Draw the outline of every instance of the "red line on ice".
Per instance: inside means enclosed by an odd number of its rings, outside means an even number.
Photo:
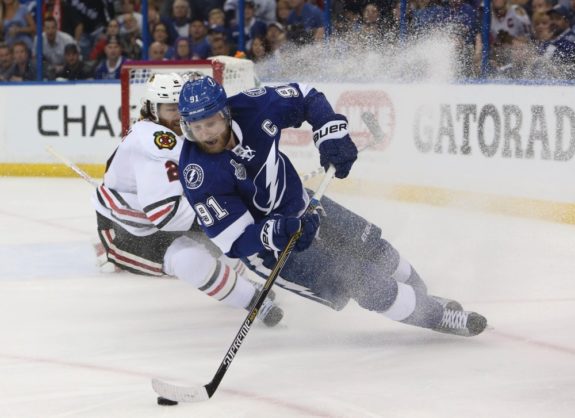
[[[100,371],[151,379],[152,375],[148,373],[113,367],[103,366],[81,362],[73,362],[55,359],[30,356],[26,356],[0,353],[0,358],[20,361],[25,362],[42,363],[81,369]],[[258,394],[242,391],[226,389],[220,389],[220,392],[226,392],[226,393],[260,402],[276,405],[283,408],[306,414],[306,416],[315,417],[332,418],[334,415],[309,407],[269,397],[261,396]],[[174,378],[162,377],[165,380],[175,380]]]
[[[575,348],[567,347],[541,341],[534,340],[529,338],[492,330],[487,332],[493,335],[510,340],[517,341],[529,345],[540,348],[542,348],[560,352],[566,354],[575,355]]]

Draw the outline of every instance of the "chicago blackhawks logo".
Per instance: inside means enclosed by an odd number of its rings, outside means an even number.
[[[171,132],[156,131],[158,132],[154,132],[154,142],[158,149],[167,149],[171,150],[175,147],[177,142],[175,135]]]
[[[202,167],[196,164],[190,164],[185,167],[183,173],[187,189],[188,188],[193,190],[199,188],[203,182],[204,177],[204,173]]]

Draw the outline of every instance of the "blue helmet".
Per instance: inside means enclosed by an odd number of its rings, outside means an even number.
[[[194,122],[211,116],[220,111],[224,111],[224,116],[229,117],[229,113],[226,106],[227,96],[223,87],[210,76],[206,76],[198,79],[187,81],[182,88],[179,99],[179,111],[183,122]]]

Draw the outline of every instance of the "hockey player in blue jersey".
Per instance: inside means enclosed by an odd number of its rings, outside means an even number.
[[[229,257],[242,259],[253,270],[266,277],[275,263],[277,253],[285,247],[291,235],[301,227],[303,233],[276,283],[289,290],[339,311],[353,298],[362,308],[381,313],[393,320],[455,335],[474,336],[485,330],[487,320],[480,314],[463,310],[459,302],[429,295],[426,286],[412,266],[382,237],[380,228],[326,197],[321,200],[326,216],[320,218],[319,214],[303,215],[309,197],[292,163],[278,148],[282,128],[299,127],[305,120],[312,125],[314,142],[319,150],[321,166],[335,165],[337,178],[346,178],[357,156],[357,150],[348,133],[346,116],[335,113],[323,94],[302,84],[255,88],[228,98],[222,86],[209,76],[184,83],[179,102],[182,129],[186,138],[180,157],[179,172],[185,195],[196,212],[207,235]]]

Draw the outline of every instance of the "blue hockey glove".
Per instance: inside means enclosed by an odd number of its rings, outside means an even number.
[[[272,251],[280,251],[284,249],[292,235],[301,227],[300,219],[296,217],[286,217],[282,215],[274,215],[265,222],[260,233],[260,240],[266,249]]]
[[[295,247],[296,251],[302,251],[308,248],[311,244],[319,227],[320,217],[316,212],[310,215],[305,215],[301,218],[293,217],[286,217],[282,215],[275,215],[264,223],[263,227],[260,233],[260,240],[266,249],[272,251],[280,251],[284,249],[288,243],[292,235],[302,227],[302,235],[297,242]]]
[[[320,152],[320,164],[326,171],[331,163],[336,168],[335,176],[338,178],[346,178],[353,164],[357,158],[358,151],[357,148],[351,139],[348,133],[346,120],[335,120],[327,123],[313,133],[313,139]]]
[[[296,243],[295,250],[299,252],[306,250],[312,243],[316,235],[320,225],[320,216],[316,211],[311,214],[307,214],[303,215],[300,219],[302,226],[302,234]]]

